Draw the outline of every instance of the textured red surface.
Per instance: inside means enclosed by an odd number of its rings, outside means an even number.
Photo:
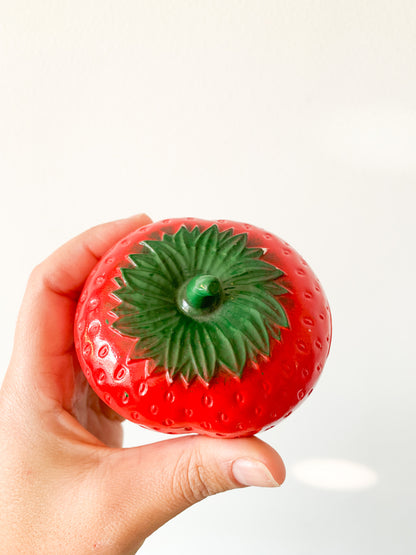
[[[212,436],[233,437],[247,436],[269,428],[288,415],[310,394],[320,375],[329,352],[331,337],[331,316],[327,300],[321,285],[309,266],[289,244],[269,232],[247,224],[223,220],[212,221],[186,218],[165,220],[142,227],[117,243],[98,263],[86,282],[80,298],[75,319],[75,345],[81,366],[91,386],[103,401],[122,416],[143,426],[166,433],[199,433]],[[147,239],[160,239],[163,233],[175,233],[184,223],[190,230],[197,224],[202,231],[214,223],[223,231],[232,227],[235,233],[248,233],[247,247],[260,247],[264,249],[263,259],[286,273],[279,281],[289,292],[278,297],[288,316],[290,329],[281,328],[281,341],[272,340],[270,355],[248,363],[240,379],[221,369],[208,385],[197,377],[188,385],[181,376],[171,381],[167,373],[154,371],[153,360],[132,360],[129,356],[136,339],[124,336],[110,326],[116,317],[111,310],[121,302],[112,294],[117,288],[114,278],[121,275],[119,268],[131,266],[127,255],[141,251],[140,241]]]

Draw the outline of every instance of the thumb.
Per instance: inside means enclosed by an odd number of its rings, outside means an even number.
[[[245,486],[254,486],[273,487],[282,484],[285,478],[285,469],[282,459],[274,449],[256,437],[236,439],[217,439],[201,436],[189,436],[164,441],[145,446],[113,451],[114,471],[110,470],[111,481],[115,496],[121,491],[127,492],[128,502],[125,506],[130,514],[124,515],[124,523],[130,531],[134,530],[142,537],[146,537],[169,520],[187,508],[210,495]]]

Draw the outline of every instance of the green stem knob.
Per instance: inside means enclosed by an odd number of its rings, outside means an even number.
[[[221,284],[218,278],[209,274],[194,276],[180,290],[179,295],[178,304],[182,311],[192,317],[203,316],[216,309],[221,302],[223,294]]]

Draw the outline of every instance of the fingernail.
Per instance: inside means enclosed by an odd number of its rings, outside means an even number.
[[[130,217],[133,217],[139,219],[146,219],[150,221],[152,221],[149,215],[145,213],[140,213],[138,214],[134,214],[134,215]]]
[[[138,221],[140,227],[144,227],[146,225],[153,223],[153,220],[145,213],[138,213],[140,214],[135,214],[128,217],[127,219],[133,221]]]
[[[253,459],[245,458],[241,458],[234,461],[232,465],[232,472],[235,478],[240,484],[248,486],[267,487],[276,487],[280,485],[274,478],[268,468],[261,462]]]

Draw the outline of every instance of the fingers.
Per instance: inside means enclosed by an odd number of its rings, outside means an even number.
[[[40,264],[34,274],[33,286],[36,284],[36,278],[41,281],[44,287],[60,295],[72,297],[79,293],[86,279],[96,263],[105,253],[109,249],[121,238],[139,227],[146,225],[152,221],[146,214],[139,214],[131,217],[95,226],[77,236],[59,248]]]
[[[129,218],[95,226],[67,242],[36,267],[29,280],[19,315],[15,339],[11,368],[18,368],[37,379],[36,389],[60,399],[69,397],[73,383],[70,367],[74,365],[73,358],[73,323],[77,299],[86,279],[99,259],[121,238],[134,230],[151,222],[150,218],[145,213]]]
[[[201,436],[191,436],[162,442],[141,447],[116,451],[107,462],[112,468],[107,468],[106,472],[112,476],[112,487],[116,496],[119,491],[129,492],[124,498],[129,511],[126,524],[148,535],[176,515],[195,503],[210,495],[245,486],[273,487],[282,484],[285,478],[285,469],[282,459],[274,449],[256,437],[228,440],[215,439]]]
[[[27,287],[18,323],[19,328],[25,333],[25,345],[37,350],[43,354],[60,354],[72,346],[72,337],[73,315],[75,303],[86,279],[101,256],[121,238],[138,227],[145,225],[151,221],[147,215],[141,215],[96,226],[74,238],[59,248],[38,266],[32,274]]]

